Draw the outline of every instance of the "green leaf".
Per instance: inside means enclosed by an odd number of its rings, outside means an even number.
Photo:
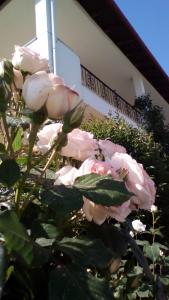
[[[113,256],[113,258],[118,258],[125,255],[127,251],[128,246],[128,242],[125,235],[124,234],[121,229],[116,227],[111,224],[103,224],[100,226],[99,226],[95,224],[91,224],[90,228],[89,226],[89,231],[88,235],[92,238],[94,238],[101,239],[106,246],[108,248],[109,248]]]
[[[23,132],[22,128],[19,128],[12,144],[14,152],[16,152],[20,150],[22,146],[22,138]]]
[[[98,279],[98,278],[91,275],[86,272],[81,271],[81,270],[74,266],[70,265],[71,266],[64,267],[60,266],[55,270],[50,273],[49,280],[49,294],[48,299],[51,300],[90,300],[113,300],[113,296],[110,289],[108,284],[102,279]]]
[[[72,261],[75,263],[77,263],[82,266],[91,266],[91,265],[95,267],[102,268],[106,267],[112,258],[112,254],[110,250],[107,249],[101,241],[102,240],[94,240],[85,238],[81,239],[79,238],[68,238],[66,237],[57,243],[57,247],[64,253],[71,257]]]
[[[0,166],[0,182],[1,182],[9,187],[13,186],[20,178],[20,169],[18,165],[15,161],[16,160],[9,159],[7,159],[3,161]]]
[[[11,94],[9,89],[5,82],[5,81],[0,78],[0,111],[1,113],[5,113],[5,112],[7,109],[8,102],[10,99]]]
[[[143,250],[144,250],[145,257],[146,255],[154,264],[157,261],[160,256],[160,248],[158,244],[156,243],[155,243],[151,245],[145,245]]]
[[[7,210],[0,214],[0,232],[4,235],[7,246],[9,250],[9,251],[13,251],[23,258],[23,259],[27,264],[31,264],[33,258],[32,249],[32,245],[31,241],[30,241],[26,231],[22,224],[20,223],[18,218],[15,212]]]
[[[2,161],[6,159],[7,157],[6,148],[5,150],[5,145],[1,143],[0,144],[0,158]],[[0,137],[1,139],[1,135]]]
[[[107,206],[118,206],[122,204],[130,198],[132,194],[128,192],[128,191],[125,186],[124,182],[114,181],[111,176],[103,176],[96,174],[90,174],[79,177],[75,180],[74,187],[84,195],[84,196],[97,204],[99,204]]]
[[[45,204],[47,205],[58,214],[67,214],[75,210],[79,210],[83,205],[83,201],[81,193],[79,193],[76,189],[67,187],[60,185],[62,186],[57,186],[52,189],[42,189],[40,193],[40,201]]]
[[[3,245],[1,243],[0,246],[0,299],[1,299],[4,282],[5,272],[5,250]]]
[[[6,118],[8,126],[9,126],[13,128],[19,128],[28,129],[30,125],[30,121],[29,119],[25,117],[17,118],[18,117],[7,116]]]
[[[53,242],[54,244],[55,239],[49,239],[45,238],[41,237],[43,238],[38,238],[36,239],[36,243],[42,247],[45,247],[52,246]]]
[[[28,158],[28,156],[19,156],[21,157],[17,157],[16,160],[17,163],[22,166],[26,166]]]

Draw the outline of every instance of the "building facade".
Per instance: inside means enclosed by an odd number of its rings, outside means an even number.
[[[10,58],[15,44],[25,45],[41,53],[41,55],[49,59],[51,70],[64,78],[66,84],[78,91],[81,97],[88,106],[87,112],[98,116],[110,113],[115,116],[118,114],[123,117],[134,126],[138,126],[141,121],[139,112],[134,109],[135,98],[142,95],[150,94],[154,104],[162,106],[165,114],[166,121],[169,121],[169,81],[168,77],[151,54],[114,2],[109,0],[92,1],[84,0],[17,0],[5,1],[1,0],[0,15],[0,33],[1,37],[0,58],[5,57]]]

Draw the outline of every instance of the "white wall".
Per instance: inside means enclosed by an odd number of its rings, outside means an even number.
[[[13,52],[14,46],[15,44],[22,45],[26,44],[27,42],[31,40],[36,36],[35,31],[35,17],[34,4],[34,0],[12,0],[2,9],[0,11],[0,37],[1,37],[0,56],[1,58],[5,57],[10,59]]]
[[[81,83],[81,73],[80,60],[78,56],[73,52],[73,50],[68,47],[60,41],[58,39],[56,47],[57,55],[57,74],[63,78],[66,84],[74,89],[82,96]]]

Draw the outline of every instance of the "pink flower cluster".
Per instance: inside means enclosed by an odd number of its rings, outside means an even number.
[[[70,133],[68,135],[68,144],[61,149],[61,155],[74,158],[83,162],[80,168],[78,169],[69,165],[62,168],[56,174],[56,180],[55,184],[73,185],[76,178],[80,176],[92,173],[103,175],[110,174],[114,180],[124,180],[126,187],[133,195],[130,199],[119,206],[112,206],[108,207],[96,204],[88,199],[84,198],[83,212],[85,213],[86,217],[89,221],[93,221],[98,224],[102,224],[109,217],[114,218],[122,223],[132,210],[142,209],[149,210],[154,202],[156,191],[154,183],[144,169],[142,165],[136,162],[131,156],[126,153],[126,149],[119,145],[115,144],[108,140],[96,140],[91,133],[79,129],[75,129]],[[61,131],[62,125],[60,124],[52,124],[50,125],[46,125],[38,134],[39,141],[38,141],[37,146],[42,153],[45,153],[49,148],[53,139],[57,137],[59,131]],[[104,161],[100,160],[104,157]]]

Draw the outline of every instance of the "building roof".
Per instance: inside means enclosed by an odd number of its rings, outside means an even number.
[[[106,34],[117,46],[133,64],[154,87],[169,104],[169,78],[168,76],[154,57],[127,19],[113,0],[76,0],[87,12],[91,17],[99,26]]]

